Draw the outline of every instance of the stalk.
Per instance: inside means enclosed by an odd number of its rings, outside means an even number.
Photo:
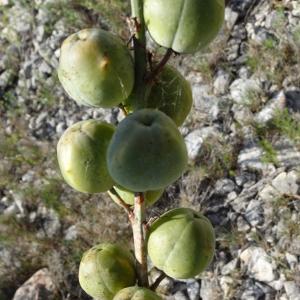
[[[133,91],[130,97],[131,98],[131,102],[137,105],[143,101],[145,96],[145,90],[146,84],[145,80],[147,71],[147,58],[146,43],[145,24],[143,14],[143,0],[131,0],[132,20],[134,23],[134,32],[132,32],[133,36],[134,55],[135,65],[135,83]]]
[[[134,56],[135,66],[135,85],[131,97],[133,102],[137,104],[144,100],[146,88],[146,81],[145,81],[147,69],[147,58],[146,45],[145,26],[143,14],[143,0],[131,0],[132,19],[135,25],[133,35]],[[147,255],[143,225],[145,220],[145,202],[143,193],[138,193],[135,195],[134,208],[134,212],[129,218],[131,223],[133,234],[134,246],[139,284],[144,287],[149,287],[147,260]]]
[[[145,202],[143,193],[138,193],[135,195],[134,208],[134,213],[130,219],[132,227],[133,232],[134,246],[135,255],[136,259],[139,284],[144,287],[149,287],[148,275],[147,258],[147,254],[145,242],[144,229],[143,225],[145,220]]]

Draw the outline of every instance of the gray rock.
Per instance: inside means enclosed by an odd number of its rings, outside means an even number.
[[[215,134],[215,131],[213,127],[206,127],[201,129],[197,129],[188,134],[185,138],[185,142],[187,147],[188,155],[189,159],[194,161],[197,157],[201,149],[201,147],[204,141],[210,136]]]
[[[200,297],[200,285],[198,281],[196,280],[189,280],[187,283],[187,291],[190,300],[198,300]]]
[[[232,110],[234,114],[234,119],[241,125],[246,125],[250,124],[253,120],[254,116],[249,107],[239,104],[235,104],[232,106]]]
[[[285,94],[282,90],[276,97],[272,98],[262,110],[255,115],[254,120],[256,122],[261,125],[265,125],[268,122],[273,119],[273,118],[279,110],[283,110],[285,106],[286,102]]]
[[[226,26],[229,31],[232,29],[236,22],[239,16],[239,14],[235,11],[233,11],[230,7],[226,7],[225,12],[225,20]]]
[[[213,278],[209,279],[202,279],[201,284],[200,295],[202,300],[222,300],[223,298],[221,289],[219,287],[217,280]]]
[[[256,79],[245,79],[239,78],[241,79],[236,79],[230,86],[230,93],[232,98],[236,103],[241,104],[247,105],[249,101],[249,97],[251,97],[256,93],[260,93],[261,91],[261,86],[260,82]]]
[[[289,172],[284,172],[280,174],[274,179],[272,180],[272,184],[275,189],[282,194],[296,194],[298,193],[299,185],[298,187],[299,176],[297,172],[295,171],[291,171]]]
[[[73,225],[69,227],[65,232],[65,234],[64,239],[68,241],[76,240],[76,239],[78,235],[78,231],[76,225]]]
[[[12,300],[31,300],[35,299],[40,300],[54,300],[58,296],[56,290],[55,284],[51,277],[49,270],[45,268],[38,271],[17,290]]]
[[[261,202],[259,200],[255,200],[255,199],[250,201],[245,213],[245,216],[246,218],[252,226],[262,225],[264,222],[264,213]]]
[[[228,276],[222,276],[220,279],[220,285],[222,289],[223,293],[224,299],[230,299],[231,297],[232,292],[235,284],[236,284],[236,282],[232,277]]]
[[[293,281],[288,281],[284,283],[284,287],[289,300],[300,300],[300,289],[299,285],[298,285]]]
[[[234,259],[226,264],[226,265],[223,266],[221,272],[222,275],[230,275],[236,270],[238,262],[238,259],[236,258]]]
[[[214,92],[217,94],[224,94],[226,93],[229,86],[230,79],[230,75],[222,70],[218,71],[218,72],[214,81]]]
[[[194,104],[195,109],[200,112],[207,113],[208,113],[213,106],[217,103],[218,103],[218,99],[217,97],[213,95],[211,87],[209,85],[205,84],[194,83],[193,85],[192,83],[192,89]]]
[[[225,179],[219,179],[216,183],[214,189],[215,187],[214,193],[221,196],[224,196],[230,193],[230,192],[234,191],[235,187],[236,187],[235,183],[231,180],[227,178],[223,178]]]
[[[272,259],[265,251],[265,250],[259,247],[251,246],[245,250],[240,254],[240,258],[244,265],[247,270],[249,276],[259,281],[265,282],[267,283],[275,280],[274,266],[273,268],[274,263]]]

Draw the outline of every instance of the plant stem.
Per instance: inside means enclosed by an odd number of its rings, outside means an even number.
[[[162,272],[152,285],[150,287],[151,290],[155,291],[164,278],[168,277],[167,276],[166,274]]]
[[[130,216],[134,213],[133,212],[130,207],[130,205],[126,204],[114,188],[113,187],[109,190],[108,194],[110,194],[110,193],[116,197],[115,200],[116,203],[125,210],[125,211],[128,215],[130,219],[132,217]]]
[[[139,282],[140,285],[144,287],[149,287],[148,275],[147,260],[147,254],[145,242],[144,231],[143,225],[145,218],[145,204],[144,197],[143,193],[138,193],[135,195],[134,208],[134,212],[133,216],[130,220],[132,225],[134,244],[134,247],[137,266],[137,270]]]
[[[147,76],[146,81],[148,83],[154,80],[157,75],[161,72],[163,68],[166,64],[170,58],[173,53],[174,53],[172,49],[170,48],[168,48],[163,58],[162,59],[152,72]]]
[[[133,41],[134,49],[135,71],[135,83],[131,98],[132,103],[138,103],[139,101],[143,101],[145,93],[145,84],[146,86],[145,80],[147,69],[147,56],[146,45],[145,24],[143,14],[143,0],[131,0],[132,18],[135,24],[134,28],[133,36],[134,34]]]

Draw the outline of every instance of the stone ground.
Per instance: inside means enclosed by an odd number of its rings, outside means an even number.
[[[216,229],[217,247],[215,258],[208,270],[195,279],[184,281],[175,281],[169,278],[164,279],[158,290],[164,299],[185,300],[257,299],[299,300],[300,296],[300,50],[300,2],[285,0],[231,0],[227,3],[225,24],[217,40],[207,49],[197,54],[176,57],[171,61],[191,83],[194,97],[193,109],[181,130],[187,144],[190,161],[189,170],[175,183],[166,190],[162,198],[148,213],[149,217],[154,217],[172,207],[185,206],[201,211],[211,220]],[[55,148],[58,139],[66,128],[77,121],[92,118],[102,119],[116,124],[124,117],[118,109],[109,110],[80,107],[67,97],[58,81],[56,73],[61,42],[71,33],[81,28],[97,26],[113,31],[128,41],[125,18],[129,8],[123,1],[76,1],[52,0],[18,1],[0,0],[0,248],[0,299],[89,299],[80,288],[77,279],[78,264],[83,252],[95,243],[114,240],[128,245],[130,238],[130,228],[121,210],[105,195],[79,195],[63,183],[56,164]],[[164,53],[151,42],[154,52]],[[159,273],[153,269],[150,276],[154,279]]]

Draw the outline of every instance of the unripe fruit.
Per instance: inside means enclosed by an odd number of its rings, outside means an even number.
[[[104,122],[95,120],[88,120],[76,123],[66,130],[59,140],[57,147],[57,154],[59,166],[63,177],[68,184],[75,189],[81,192],[93,193],[104,192],[111,188],[115,183],[109,174],[107,169],[106,154],[109,143],[115,130],[114,126]]]
[[[135,287],[130,287],[123,289],[117,293],[113,300],[162,300],[162,298],[160,297],[152,291],[146,288],[139,287],[137,286],[133,286]]]
[[[223,23],[224,17],[225,4],[224,0],[145,0],[144,5],[144,16],[147,27],[151,36],[158,44],[167,48],[171,48],[178,53],[192,53],[209,44],[217,35]]]
[[[185,279],[194,277],[200,273],[206,268],[213,258],[215,246],[215,239],[214,230],[209,220],[200,213],[187,208],[180,208],[169,211],[163,215],[150,226],[147,245],[149,256],[156,267],[162,270],[169,276],[178,279]]]
[[[122,187],[118,186],[114,186],[114,188],[118,194],[126,204],[130,205],[134,205],[134,196],[135,198],[134,192],[128,190]],[[160,190],[150,191],[146,191],[144,195],[146,205],[148,206],[155,203],[161,196],[164,190],[165,189],[158,189]],[[112,199],[112,200],[116,202],[116,197],[114,194],[109,191],[108,192],[109,194]]]
[[[107,300],[111,300],[117,292],[126,287],[134,285],[136,281],[136,275],[134,265],[134,260],[130,252],[117,245],[111,244],[100,244],[95,246],[86,252],[84,254],[79,267],[79,282],[82,288],[87,294],[96,299]]]
[[[109,145],[107,155],[108,170],[114,180],[120,185],[131,191],[138,192],[142,192],[150,190],[157,190],[165,187],[177,179],[185,169],[187,165],[187,150],[183,139],[175,124],[170,118],[160,111],[151,109],[142,109],[131,114],[120,123]]]
[[[117,105],[129,96],[132,90],[134,82],[134,68],[132,59],[129,51],[119,38],[108,32],[98,29],[84,29],[68,37],[62,44],[58,72],[58,76],[66,92],[79,104],[100,107],[112,107]]]
[[[189,82],[174,68],[170,66],[165,66],[161,73],[159,74],[148,98],[146,106],[148,108],[156,108],[168,115],[175,123],[177,126],[181,126],[185,120],[191,109],[193,100],[191,88]]]

